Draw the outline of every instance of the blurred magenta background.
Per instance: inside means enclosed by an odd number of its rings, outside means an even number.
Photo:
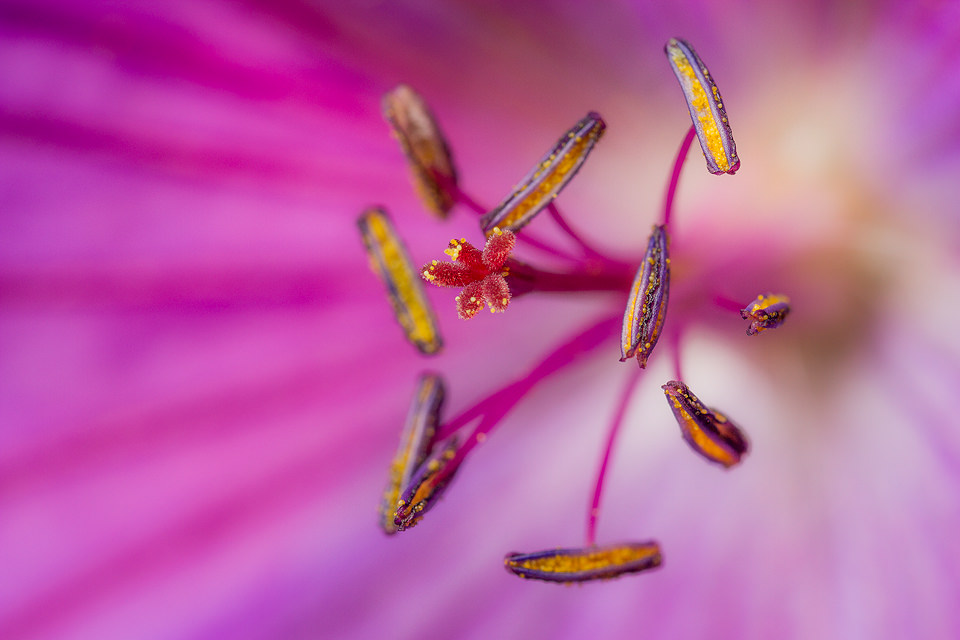
[[[0,638],[527,638],[550,637],[776,638],[955,638],[959,636],[960,437],[954,404],[960,379],[957,177],[960,171],[960,10],[956,2],[498,2],[90,2],[1,0],[0,5]],[[658,539],[666,564],[654,573],[574,589],[521,581],[502,570],[503,553],[580,544],[596,463],[624,376],[615,345],[537,388],[468,461],[444,500],[416,530],[387,539],[376,527],[376,508],[416,376],[425,367],[447,376],[452,414],[514,379],[587,322],[621,311],[625,293],[519,299],[506,314],[459,322],[448,291],[430,290],[448,349],[428,362],[405,343],[362,250],[354,219],[368,204],[386,205],[418,263],[440,256],[450,237],[478,233],[471,213],[461,210],[443,224],[425,215],[411,188],[404,161],[379,113],[381,94],[403,81],[426,97],[449,136],[466,190],[492,206],[562,133],[588,110],[601,111],[609,131],[559,202],[569,220],[593,241],[631,260],[644,246],[689,115],[661,50],[671,35],[692,41],[722,88],[743,165],[736,177],[709,176],[695,147],[681,179],[674,249],[676,292],[668,317],[689,327],[683,353],[686,379],[701,398],[737,419],[754,444],[743,466],[725,474],[686,449],[658,389],[671,375],[668,358],[655,358],[628,414],[605,494],[599,540]],[[765,289],[790,293],[797,307],[782,329],[747,340],[742,320],[709,306],[713,292],[750,300]]]

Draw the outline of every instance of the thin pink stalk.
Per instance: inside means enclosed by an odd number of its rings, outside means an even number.
[[[599,466],[593,495],[588,515],[586,539],[587,547],[595,544],[597,523],[605,479],[615,442],[625,417],[627,408],[635,388],[642,376],[644,370],[637,367],[630,367],[630,375],[619,399],[616,410],[608,431],[604,453]]]
[[[738,313],[746,306],[734,300],[721,295],[714,296],[714,301],[717,306],[725,310],[733,311]]]
[[[546,241],[539,239],[528,230],[517,233],[518,242],[524,243],[545,253],[573,262],[581,262],[580,258],[574,255],[556,247]]]
[[[510,272],[510,287],[513,295],[517,296],[532,292],[557,292],[622,291],[630,288],[634,274],[628,267],[621,266],[617,268],[609,266],[591,274],[582,270],[566,272],[550,272],[541,270],[528,264],[509,259],[506,264]]]
[[[481,420],[463,443],[450,467],[454,469],[461,459],[495,427],[510,410],[538,384],[555,373],[567,367],[615,335],[620,319],[615,317],[607,317],[570,338],[547,356],[523,377],[486,397],[440,427],[437,433],[437,439],[445,438],[461,427],[482,416]]]
[[[606,256],[589,245],[567,222],[559,210],[555,202],[551,202],[547,207],[551,215],[560,228],[576,242],[587,256],[606,262],[610,262]]]
[[[670,180],[667,188],[665,202],[662,226],[669,228],[674,199],[678,186],[681,171],[691,145],[696,134],[695,128],[691,126],[681,144],[676,158]]]
[[[458,187],[455,187],[456,191],[456,200],[461,204],[471,209],[476,213],[480,215],[485,214],[488,210],[471,196]]]

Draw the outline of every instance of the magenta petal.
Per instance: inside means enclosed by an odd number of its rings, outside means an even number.
[[[4,0],[0,19],[0,638],[452,638],[935,638],[959,638],[960,439],[954,403],[960,379],[956,318],[960,84],[956,5],[950,2],[768,3],[403,3]],[[425,214],[407,164],[381,116],[380,97],[402,81],[422,91],[457,153],[461,182],[477,203],[493,206],[569,124],[591,107],[605,114],[608,138],[562,193],[564,214],[582,223],[596,247],[632,260],[642,255],[675,147],[691,121],[659,46],[680,25],[716,74],[751,171],[718,182],[685,169],[676,201],[669,323],[686,326],[682,360],[692,383],[748,427],[755,446],[743,469],[723,475],[686,449],[662,400],[629,405],[597,531],[602,542],[649,535],[663,543],[664,568],[613,582],[558,589],[505,574],[501,561],[507,549],[581,548],[593,469],[626,372],[611,361],[615,330],[607,321],[560,372],[520,399],[417,529],[387,538],[377,524],[376,506],[423,358],[404,341],[381,282],[371,273],[355,225],[356,214],[375,202],[387,205],[417,269],[477,223],[474,211],[455,205],[446,221]],[[453,414],[522,377],[566,336],[620,311],[629,291],[529,294],[508,313],[459,323],[447,290],[427,288],[449,349],[429,364],[445,374]],[[794,307],[782,328],[745,340],[747,321],[712,304],[718,294],[743,303],[765,290],[790,292]],[[528,265],[554,259],[522,241],[516,251]],[[565,241],[551,219],[538,220],[536,239]],[[669,357],[648,365],[667,380]],[[512,398],[495,397],[488,408],[504,411]]]

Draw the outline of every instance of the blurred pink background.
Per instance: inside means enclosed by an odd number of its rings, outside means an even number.
[[[0,5],[0,638],[527,638],[550,637],[779,638],[955,638],[960,636],[960,439],[954,403],[960,379],[957,177],[960,173],[960,15],[957,3],[563,2],[90,2],[1,0]],[[387,206],[418,264],[439,256],[450,237],[479,233],[472,213],[460,211],[443,224],[423,213],[401,155],[380,115],[380,95],[401,81],[423,93],[450,139],[465,189],[492,206],[570,125],[592,108],[604,115],[609,131],[558,202],[573,225],[616,255],[636,259],[659,212],[663,188],[689,117],[661,47],[673,35],[693,42],[721,86],[743,164],[736,177],[710,177],[695,146],[680,182],[674,239],[677,292],[668,317],[690,325],[683,352],[686,379],[703,399],[737,419],[754,444],[742,466],[725,474],[688,451],[658,389],[671,376],[667,357],[655,358],[635,399],[615,454],[600,523],[600,541],[656,538],[664,548],[665,566],[653,573],[573,589],[517,580],[501,568],[504,552],[579,545],[596,463],[628,365],[619,365],[616,343],[536,389],[465,464],[443,501],[416,529],[388,539],[376,526],[376,509],[417,374],[426,367],[446,375],[454,413],[527,371],[565,337],[604,314],[618,314],[627,293],[527,297],[502,314],[458,322],[449,291],[429,290],[448,348],[428,362],[405,342],[362,250],[354,219],[371,203]],[[742,320],[709,306],[711,286],[748,301],[764,289],[789,292],[797,306],[783,328],[748,340]]]

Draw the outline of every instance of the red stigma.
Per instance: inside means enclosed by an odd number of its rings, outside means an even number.
[[[504,266],[517,241],[514,232],[494,229],[482,251],[478,249],[464,239],[452,239],[445,253],[452,258],[453,262],[442,262],[435,260],[421,268],[420,273],[424,280],[438,286],[463,288],[456,298],[458,315],[463,319],[471,318],[487,305],[492,313],[505,311],[511,298],[510,290],[504,276],[509,272]]]

